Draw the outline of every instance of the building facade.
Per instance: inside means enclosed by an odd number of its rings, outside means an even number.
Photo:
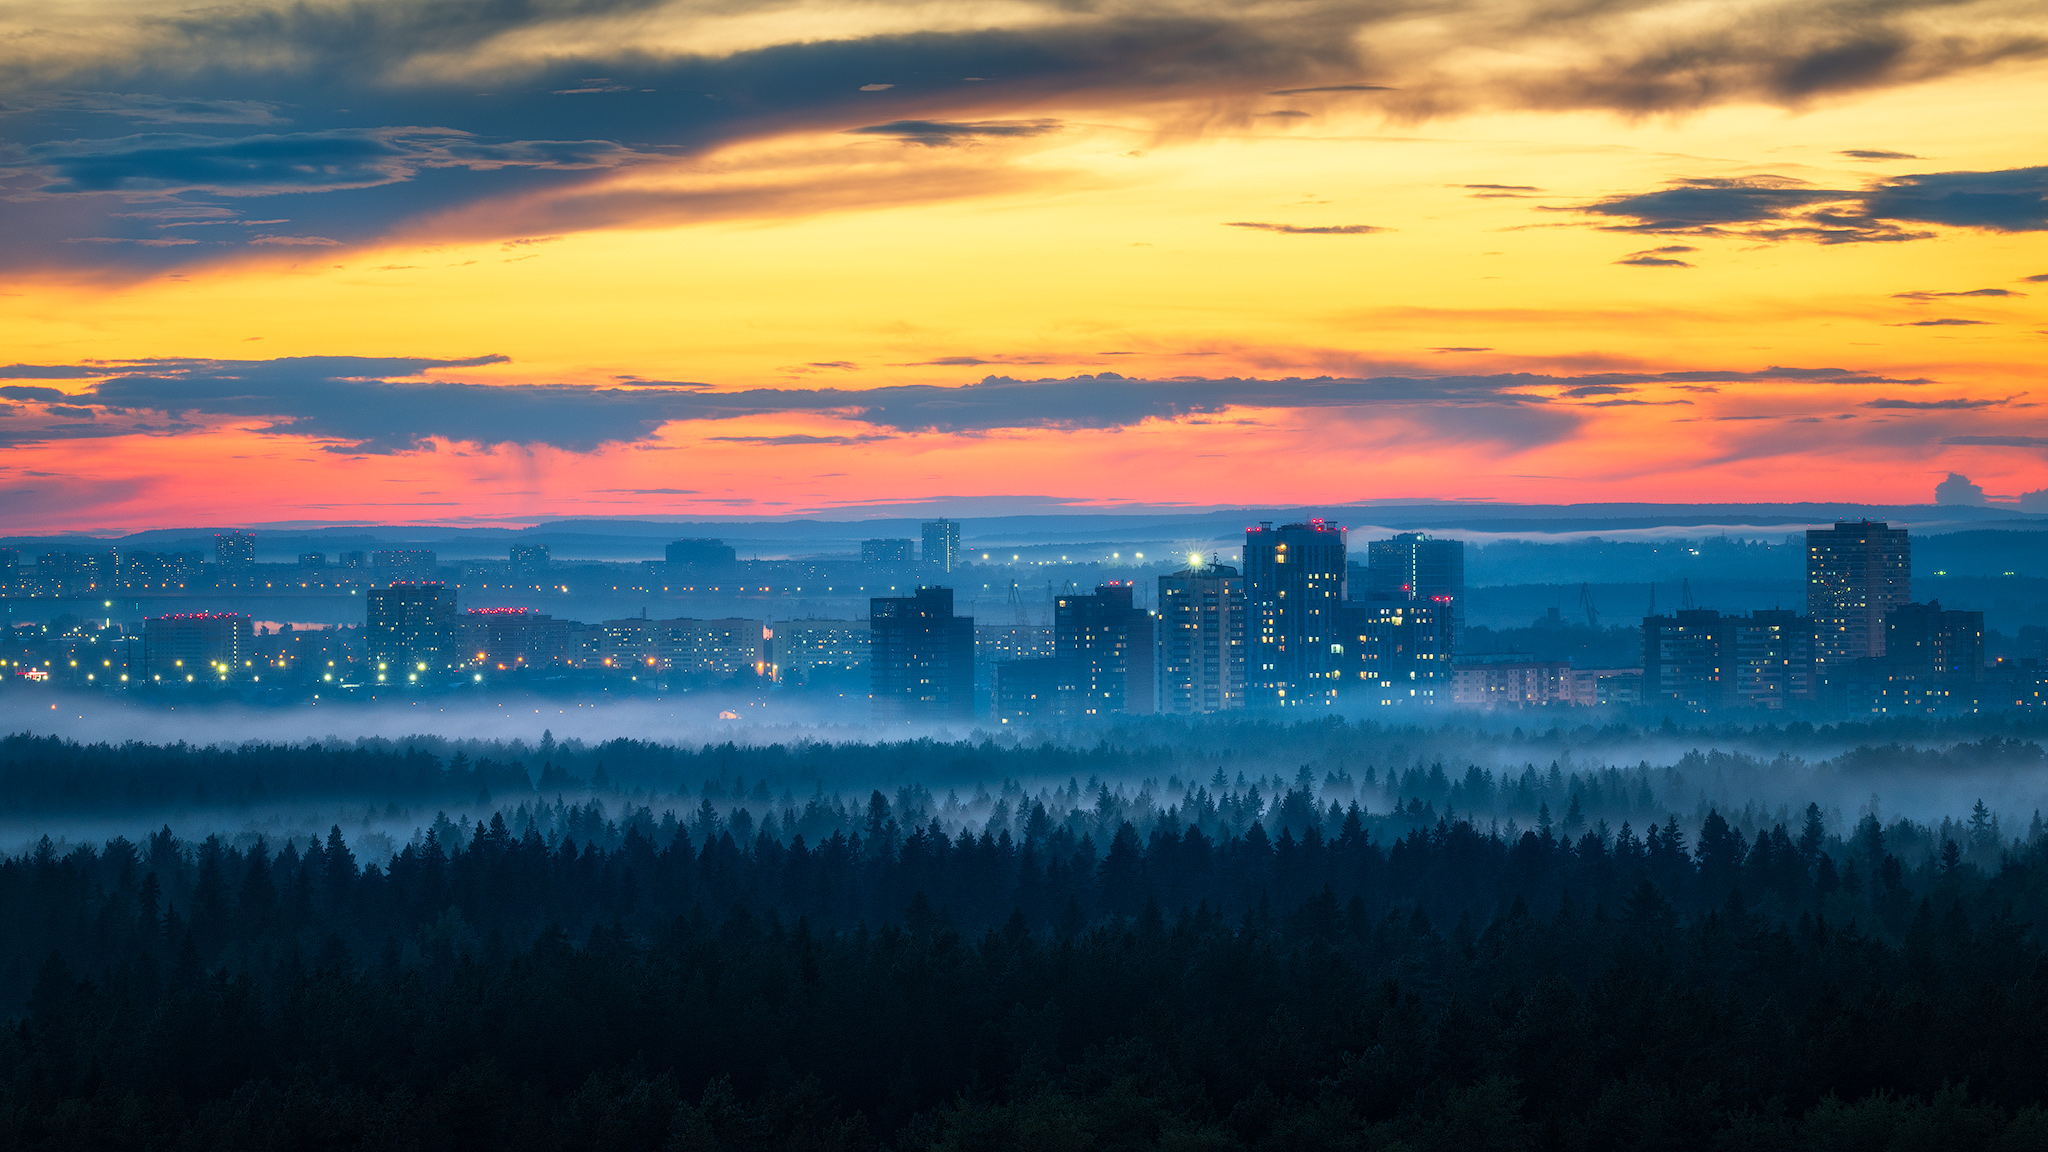
[[[1248,692],[1254,703],[1283,706],[1334,702],[1339,677],[1338,654],[1331,652],[1340,635],[1347,582],[1345,528],[1318,518],[1274,528],[1271,521],[1247,530],[1243,554],[1248,613],[1246,653]]]
[[[185,613],[146,618],[144,624],[143,664],[150,680],[165,683],[183,682],[194,683],[241,679],[253,674],[253,631],[250,617],[237,613]]]
[[[224,571],[240,571],[255,566],[255,538],[251,535],[238,531],[214,535],[215,562]]]
[[[1832,528],[1807,531],[1807,614],[1813,622],[1816,673],[1824,683],[1840,667],[1861,658],[1884,656],[1886,613],[1911,601],[1910,539],[1907,530],[1890,528],[1885,522],[1839,522]]]
[[[1450,693],[1453,672],[1452,604],[1429,599],[1402,601],[1350,600],[1344,604],[1344,625],[1338,644],[1340,693],[1347,698],[1387,705],[1398,703],[1431,703]]]
[[[942,574],[951,573],[961,562],[961,535],[959,522],[944,518],[921,524],[922,542],[922,563]]]
[[[365,644],[369,665],[367,676],[389,683],[405,681],[407,677],[441,670],[460,662],[455,633],[457,592],[440,583],[395,583],[368,591]]]
[[[1244,580],[1237,568],[1209,562],[1158,577],[1157,659],[1158,711],[1179,716],[1241,710],[1246,704],[1246,604]]]
[[[1059,677],[1065,712],[1077,717],[1127,713],[1152,713],[1156,707],[1154,619],[1150,611],[1133,606],[1134,586],[1128,582],[1100,584],[1092,595],[1065,595],[1054,600],[1054,659],[1061,665]]]
[[[914,541],[908,539],[871,539],[862,541],[860,556],[862,564],[876,566],[908,565],[913,562]]]
[[[969,718],[974,712],[974,618],[954,615],[953,590],[941,587],[921,587],[910,597],[878,597],[870,599],[870,690],[877,715],[894,718]]]
[[[528,669],[560,667],[568,663],[569,622],[529,608],[474,608],[458,616],[456,627],[456,651],[461,665],[487,674]]]
[[[1421,533],[1401,533],[1390,539],[1369,541],[1366,550],[1366,584],[1363,599],[1375,602],[1425,601],[1441,605],[1447,612],[1451,652],[1463,651],[1465,583],[1464,542],[1437,538]]]

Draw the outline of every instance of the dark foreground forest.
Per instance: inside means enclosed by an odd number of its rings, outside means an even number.
[[[1006,784],[980,827],[934,816],[915,788],[842,807],[805,837],[805,813],[757,823],[700,788],[700,808],[661,819],[644,809],[551,806],[540,796],[471,823],[436,820],[388,860],[362,860],[338,826],[317,842],[173,835],[72,846],[47,841],[0,864],[0,1149],[2038,1149],[2048,1147],[2048,841],[2037,820],[2024,836],[2000,832],[1982,808],[1971,819],[1923,824],[1827,820],[1821,807],[1733,825],[1717,807],[1696,821],[1661,810],[1651,785],[1676,788],[1671,774],[1418,773],[1494,805],[1483,818],[1354,788],[1347,802],[1306,768],[1255,803],[1221,774],[1139,806],[1106,786],[1036,794]],[[105,773],[108,751],[11,741],[4,750],[16,791],[30,774]],[[714,751],[743,796],[776,755]],[[423,778],[469,772],[445,787],[477,788],[476,768],[391,754]],[[329,752],[261,751],[281,773],[326,770]],[[482,787],[530,789],[504,764]],[[2040,749],[1984,746],[2036,764]]]

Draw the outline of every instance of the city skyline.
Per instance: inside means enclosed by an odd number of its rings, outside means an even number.
[[[1158,6],[831,6],[545,5],[430,15],[426,5],[220,9],[62,4],[0,19],[6,268],[0,527],[11,532],[274,521],[818,512],[946,499],[1108,505],[1320,504],[1393,497],[1543,501],[1725,499],[1919,501],[1952,471],[1992,497],[2048,488],[2030,392],[2043,335],[2048,173],[2006,110],[2044,102],[2043,16],[2028,4],[1705,7],[1650,2],[1578,9],[1436,3],[1420,19],[1332,4],[1230,10],[1183,0]]]

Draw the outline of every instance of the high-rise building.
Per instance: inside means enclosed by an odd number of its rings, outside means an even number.
[[[1270,521],[1247,530],[1244,557],[1247,604],[1247,678],[1250,697],[1256,703],[1286,705],[1334,702],[1339,662],[1331,647],[1338,642],[1347,577],[1345,529],[1319,518],[1274,529]]]
[[[1451,602],[1428,599],[1391,601],[1349,600],[1344,605],[1338,680],[1343,696],[1382,704],[1433,703],[1450,696],[1453,663],[1451,634]]]
[[[549,668],[566,663],[569,622],[526,608],[483,608],[464,612],[456,619],[455,662],[489,673],[533,668]]]
[[[1642,693],[1645,704],[1675,702],[1694,711],[1718,708],[1728,703],[1732,682],[1730,621],[1713,609],[1682,609],[1669,616],[1648,616],[1642,623],[1644,654]]]
[[[705,538],[683,538],[668,544],[665,550],[666,563],[674,567],[701,570],[728,569],[737,565],[736,549],[719,539]]]
[[[372,551],[369,558],[377,580],[429,582],[435,575],[437,556],[434,551],[425,549],[386,549]]]
[[[961,543],[960,524],[956,521],[942,518],[935,521],[922,523],[922,562],[942,573],[951,573],[961,562],[960,549]]]
[[[1731,703],[1770,709],[1782,709],[1814,698],[1813,628],[1811,620],[1789,610],[1759,610],[1747,616],[1727,619],[1732,674]]]
[[[1157,662],[1159,688],[1158,712],[1180,715],[1204,714],[1242,709],[1246,701],[1246,603],[1243,577],[1236,568],[1214,563],[1195,563],[1186,569],[1158,577]]]
[[[249,568],[255,564],[255,537],[237,530],[214,535],[215,562],[222,570],[237,571]]]
[[[1906,529],[1894,529],[1880,521],[1837,522],[1832,529],[1815,529],[1807,531],[1807,614],[1813,622],[1816,674],[1825,682],[1837,667],[1863,657],[1885,654],[1885,614],[1911,600],[1910,540]]]
[[[872,700],[879,716],[916,718],[971,717],[974,709],[974,618],[953,615],[953,590],[941,587],[920,587],[912,597],[873,597],[870,602],[870,663]]]
[[[546,543],[512,544],[509,550],[509,562],[512,575],[517,579],[524,580],[535,579],[546,574],[551,566],[551,547]]]
[[[1051,656],[1001,662],[992,666],[992,689],[994,713],[999,723],[1008,724],[1021,720],[1051,718],[1062,714],[1061,662]]]
[[[1828,677],[1829,700],[1851,710],[1887,714],[1919,714],[1975,709],[1987,674],[1984,665],[1983,612],[1944,609],[1938,601],[1903,604],[1886,613],[1884,653],[1837,667]]]
[[[325,553],[314,551],[299,554],[297,558],[298,566],[303,569],[317,569],[324,568],[326,561]]]
[[[1390,539],[1370,541],[1367,545],[1365,600],[1379,602],[1427,601],[1441,605],[1448,611],[1449,641],[1453,652],[1463,650],[1465,583],[1463,541],[1435,538],[1423,533],[1400,533]]]
[[[17,549],[12,547],[0,547],[0,578],[11,578],[18,567],[19,561],[19,553]]]
[[[356,550],[340,552],[338,559],[339,566],[345,569],[361,569],[368,566],[366,554],[362,551]]]
[[[871,628],[866,620],[809,620],[778,621],[770,625],[768,675],[779,684],[849,687],[857,676],[863,688],[868,671]]]
[[[1154,619],[1150,611],[1135,607],[1131,582],[1100,584],[1093,595],[1065,595],[1055,599],[1054,658],[1059,664],[1060,689],[1067,713],[1079,717],[1121,713],[1152,713],[1156,707]]]
[[[367,622],[365,640],[371,675],[387,683],[406,682],[407,677],[448,667],[460,661],[454,630],[456,614],[456,591],[437,583],[398,583],[367,591]]]
[[[906,565],[912,563],[914,542],[909,539],[871,539],[862,541],[860,557],[863,564],[872,565]]]
[[[143,665],[154,683],[201,683],[240,679],[253,674],[253,630],[249,616],[237,613],[191,613],[145,618]]]

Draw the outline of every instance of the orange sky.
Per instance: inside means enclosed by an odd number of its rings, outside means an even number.
[[[1692,6],[1641,4],[1566,25],[1531,9],[1442,5],[1375,25],[1334,6],[1240,9],[1107,8],[1086,19],[1039,5],[790,5],[737,9],[671,4],[427,38],[395,3],[371,68],[342,69],[314,28],[257,44],[205,27],[165,44],[99,5],[67,5],[1,50],[3,245],[15,249],[1,306],[1,531],[114,530],[180,524],[809,512],[896,502],[1026,496],[1088,504],[1306,504],[1394,497],[1551,500],[1924,500],[1951,470],[2004,497],[2048,486],[2037,370],[2048,338],[2048,176],[2029,110],[2048,106],[2048,66],[2024,46],[2046,20],[2027,5],[1909,6],[1864,29],[1825,5],[1769,5],[1779,32],[1746,40]],[[1677,71],[1674,50],[1716,43],[1727,57]],[[1842,48],[1891,36],[1873,63]]]

